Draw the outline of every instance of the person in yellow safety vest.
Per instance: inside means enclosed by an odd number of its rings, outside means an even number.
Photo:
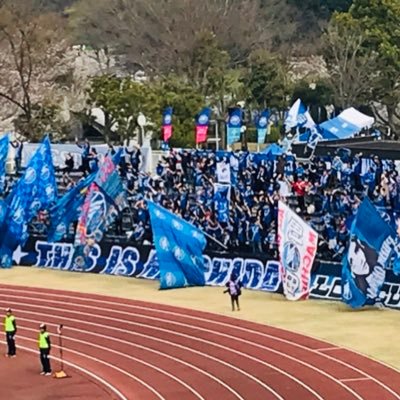
[[[40,324],[40,330],[38,340],[38,344],[40,352],[40,359],[42,366],[42,370],[41,375],[51,376],[51,368],[49,356],[50,355],[51,347],[50,335],[47,331],[47,328],[45,324]]]
[[[6,311],[6,315],[4,319],[4,327],[8,349],[8,351],[6,355],[8,357],[16,357],[16,352],[15,337],[17,330],[16,320],[14,314],[13,316],[12,311],[9,307]]]

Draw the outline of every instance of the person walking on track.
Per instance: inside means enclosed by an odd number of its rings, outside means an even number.
[[[9,307],[6,311],[6,315],[4,321],[4,329],[5,331],[8,350],[6,356],[9,357],[16,357],[16,352],[15,337],[17,329],[16,320],[10,308]]]
[[[51,368],[49,354],[50,356],[51,346],[50,336],[47,330],[46,324],[41,324],[40,327],[39,337],[38,342],[40,354],[40,358],[42,369],[41,375],[50,376],[51,374]]]
[[[241,289],[242,285],[240,281],[236,277],[234,274],[231,274],[229,281],[226,284],[227,289],[223,292],[225,293],[229,293],[231,298],[232,311],[235,311],[235,305],[236,303],[237,311],[240,311],[239,301],[239,297],[241,294]]]

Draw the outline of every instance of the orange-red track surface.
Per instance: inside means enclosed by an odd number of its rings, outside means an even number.
[[[19,326],[17,341],[20,351],[36,351],[37,326],[41,322],[47,323],[53,339],[53,357],[58,357],[59,353],[56,331],[57,324],[65,324],[63,335],[65,369],[73,377],[64,381],[66,385],[74,386],[74,373],[80,376],[85,375],[109,392],[108,399],[223,400],[315,400],[389,400],[400,399],[400,373],[389,367],[358,354],[322,341],[280,329],[213,314],[156,304],[88,294],[0,285],[0,308],[13,307]],[[87,393],[78,398],[74,389],[74,398],[89,399]],[[24,381],[29,387],[29,375],[24,375]]]

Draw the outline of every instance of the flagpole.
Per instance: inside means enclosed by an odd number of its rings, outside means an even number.
[[[227,250],[228,250],[228,247],[223,244],[223,243],[216,239],[214,237],[200,229],[205,236],[212,240],[224,249]]]

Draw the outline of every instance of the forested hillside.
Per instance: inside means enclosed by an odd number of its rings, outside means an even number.
[[[393,132],[400,132],[400,33],[400,0],[110,0],[0,0],[0,107],[18,130],[27,136],[39,138],[44,130],[63,131],[71,111],[82,120],[91,120],[90,110],[97,107],[104,112],[105,133],[117,130],[121,138],[131,136],[136,128],[136,118],[139,112],[147,114],[157,133],[162,109],[168,105],[174,108],[174,145],[183,146],[192,144],[193,117],[204,104],[212,107],[214,118],[223,120],[228,108],[240,102],[249,112],[247,117],[251,126],[250,112],[266,108],[282,113],[296,98],[301,97],[318,122],[326,116],[325,109],[355,107],[374,114],[378,121]],[[304,64],[303,73],[297,73]]]

